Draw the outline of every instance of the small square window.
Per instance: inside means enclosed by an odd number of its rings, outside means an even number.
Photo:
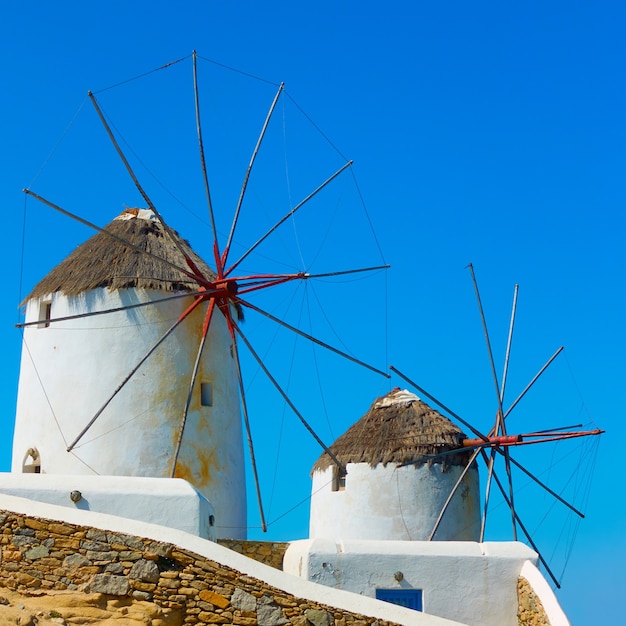
[[[213,398],[212,383],[204,382],[201,385],[200,393],[201,397],[201,405],[209,407],[213,406]]]

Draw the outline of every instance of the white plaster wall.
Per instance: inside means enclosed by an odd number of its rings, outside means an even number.
[[[536,562],[537,555],[525,545],[517,542],[498,543],[450,542],[348,541],[339,543],[320,539],[293,542],[288,548],[283,561],[285,571],[311,581],[375,598],[375,589],[423,589],[423,612],[474,626],[518,626],[517,611],[517,581],[525,561]],[[399,571],[403,578],[398,582],[396,575]]]
[[[570,626],[570,622],[561,607],[552,589],[535,564],[530,561],[526,561],[523,566],[520,575],[527,580],[533,590],[541,602],[551,626]]]
[[[90,511],[74,510],[6,495],[0,495],[0,510],[12,511],[26,515],[127,534],[173,544],[258,579],[299,598],[325,604],[332,607],[407,626],[467,626],[467,622],[459,622],[428,615],[359,595],[312,583],[253,560],[213,542],[196,537],[178,530]]]
[[[207,304],[200,305],[156,350],[118,394],[71,453],[65,450],[131,371],[194,300],[185,298],[164,303],[103,315],[52,323],[48,328],[28,327],[24,332],[13,453],[12,472],[20,472],[25,452],[33,446],[40,452],[42,473],[58,474],[171,477],[174,453]],[[220,520],[219,537],[245,537],[246,507],[243,453],[236,367],[231,354],[231,340],[222,314],[215,310],[197,380],[213,383],[213,407],[200,407],[200,388],[197,384],[190,407],[175,476],[186,479],[214,504]],[[52,294],[52,318],[106,309],[163,298],[171,293],[157,291],[96,289],[71,298],[58,293]],[[26,322],[39,319],[40,300],[29,301],[26,311]]]
[[[215,511],[211,503],[185,480],[162,478],[102,476],[76,476],[0,473],[0,502],[5,494],[69,508],[110,514],[171,527],[212,541],[216,540],[215,521],[211,524],[210,516],[215,517]],[[77,503],[73,502],[70,497],[71,491],[79,491],[83,496]]]
[[[366,463],[348,463],[344,491],[332,491],[333,467],[313,472],[310,524],[310,537],[343,540],[361,539],[374,540],[427,540],[448,496],[462,471],[460,466],[448,466],[444,473],[440,464],[399,467],[395,464],[371,466]],[[480,499],[477,468],[471,468],[449,506],[434,539],[470,541],[479,539],[480,528]]]

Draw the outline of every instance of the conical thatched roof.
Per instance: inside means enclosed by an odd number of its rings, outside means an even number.
[[[133,249],[105,233],[99,232],[81,245],[37,284],[24,301],[58,292],[68,295],[76,295],[89,290],[105,287],[115,290],[129,288],[171,291],[195,291],[199,284],[175,268],[153,257]],[[104,229],[141,249],[168,261],[181,268],[188,269],[188,265],[180,251],[153,212],[145,209],[127,209]],[[212,280],[217,276],[192,249],[189,244],[174,233],[182,247],[207,279]]]
[[[362,418],[337,439],[330,449],[343,464],[354,463],[368,463],[373,467],[380,463],[384,465],[388,463],[408,463],[422,459],[427,463],[429,456],[462,447],[461,441],[467,437],[456,425],[408,391],[397,388],[388,394],[377,399]],[[460,451],[459,454],[453,454],[430,460],[447,464],[467,464],[468,452]],[[313,471],[325,469],[334,463],[328,455],[324,452],[313,466]]]

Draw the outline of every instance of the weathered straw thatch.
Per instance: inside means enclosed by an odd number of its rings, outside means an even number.
[[[452,454],[433,459],[428,457],[446,451],[462,448],[462,440],[467,437],[456,425],[408,391],[397,388],[388,394],[377,399],[371,406],[366,414],[331,445],[330,449],[343,464],[354,463],[367,463],[374,467],[381,462],[384,466],[390,463],[432,462],[455,465],[466,465],[469,453],[460,449],[459,454]],[[327,453],[323,453],[313,467],[313,471],[326,469],[334,463]]]
[[[103,232],[99,232],[79,247],[39,282],[23,302],[61,291],[64,295],[76,295],[89,290],[106,287],[112,290],[131,288],[168,291],[196,291],[199,284],[177,269],[150,256],[133,249]],[[119,217],[106,226],[105,230],[138,247],[176,265],[181,268],[188,269],[185,259],[159,220],[150,212],[152,220],[138,216],[149,212],[138,209],[128,209]],[[188,242],[183,240],[174,232],[181,246],[193,261],[206,279],[212,280],[217,276],[191,248]]]

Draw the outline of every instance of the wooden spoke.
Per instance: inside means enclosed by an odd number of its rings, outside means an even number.
[[[473,265],[468,264],[478,305],[491,368],[492,376],[497,398],[496,422],[494,428],[496,435],[506,435],[506,428],[504,420],[502,403],[505,389],[505,385],[514,323],[517,295],[517,288],[515,292],[513,308],[508,336],[502,387],[499,386],[493,353],[489,336],[488,329]],[[513,534],[515,541],[517,538],[514,510],[514,494],[508,448],[504,450],[505,463],[510,495]],[[493,471],[494,451],[492,451],[487,486],[487,494],[489,490]],[[486,521],[488,498],[486,494],[483,521]],[[484,523],[481,529],[481,542],[484,531]]]
[[[244,386],[236,338],[236,336],[233,336],[234,355],[236,363],[240,393],[241,403],[251,463],[261,522],[262,531],[267,533],[267,527],[262,500],[259,478],[257,468],[250,423]]]
[[[233,220],[225,248],[224,253],[224,257],[222,265],[226,264],[230,248],[235,232],[239,217],[240,212],[250,175],[257,155],[266,132],[269,123],[280,96],[284,89],[284,83],[281,83],[268,112],[245,174],[244,179],[237,204]]]
[[[238,303],[257,312],[278,324],[316,344],[336,354],[361,366],[387,378],[391,378],[389,374],[354,357],[344,352],[285,322],[274,316],[268,312],[250,303],[240,299],[236,299]]]
[[[48,324],[50,324],[101,315],[105,315],[143,307],[157,305],[161,303],[184,298],[197,297],[197,292],[188,292],[190,293],[178,294],[176,295],[118,307],[85,313],[58,317],[44,320]],[[16,328],[24,328],[34,326],[41,325],[41,320],[21,323],[15,325]],[[217,290],[209,290],[201,292],[204,294],[217,293]]]
[[[584,518],[584,514],[577,509],[560,496],[538,478],[524,467],[523,465],[516,460],[510,456],[510,462],[517,467],[522,471],[530,478],[551,495],[579,516],[579,517]]]
[[[232,265],[229,268],[225,273],[226,276],[232,273],[232,271],[270,235],[290,217],[293,215],[324,188],[345,170],[352,165],[353,161],[349,161],[336,172],[320,185],[312,192],[284,216],[274,225],[259,239]]]
[[[516,399],[504,414],[503,416],[503,420],[506,420],[507,417],[515,407],[521,400],[534,384],[538,379],[545,371],[558,355],[563,351],[564,347],[560,346],[556,351],[548,360],[535,376]]]
[[[516,312],[518,292],[520,286],[516,284],[514,290],[513,302],[506,349],[504,367],[501,385],[500,396],[500,406],[504,401],[504,400],[508,371],[513,334]]]
[[[200,274],[196,274],[180,266],[139,247],[131,243],[109,231],[105,228],[102,228],[75,214],[47,200],[29,189],[23,189],[23,192],[33,197],[44,204],[70,218],[90,228],[106,235],[118,241],[130,249],[150,257],[163,264],[173,268],[186,275],[196,283],[210,288],[211,283]]]
[[[391,267],[388,263],[384,265],[374,266],[370,267],[347,270],[338,271],[322,273],[311,274],[307,273],[305,278],[312,279],[340,276],[350,274],[388,269]]]
[[[113,133],[93,93],[89,90],[88,94],[107,133],[116,150],[138,190],[150,208],[160,221],[168,235],[185,259],[187,264],[195,276],[202,277],[202,274],[193,261],[186,252],[177,238],[167,224],[143,188],[131,167]]]
[[[507,476],[508,482],[511,507],[512,524],[513,536],[514,541],[517,541],[517,533],[515,509],[514,498],[514,492],[512,479],[511,466],[511,457],[510,452],[508,447],[505,447],[503,451],[505,462],[505,468]]]
[[[502,411],[499,385],[490,340],[485,317],[483,309],[477,282],[472,264],[470,263],[468,267],[470,271],[475,292],[480,314],[483,331],[487,347],[493,380],[498,401],[498,407],[500,410],[497,416],[498,421],[502,416]],[[502,422],[500,422],[500,429],[502,426]]]
[[[461,474],[460,475],[447,498],[434,525],[432,532],[427,540],[432,541],[447,509],[464,478],[480,452],[480,448],[477,448],[471,455]],[[456,450],[454,452],[459,453]]]
[[[199,91],[197,77],[197,55],[195,49],[192,53],[193,67],[193,76],[194,92],[196,125],[199,147],[199,151],[206,197],[210,218],[214,244],[216,248],[216,260],[219,259],[219,250],[217,247],[218,240],[214,213],[211,198],[203,142],[200,114]]]
[[[485,492],[485,498],[481,520],[481,526],[479,538],[479,542],[483,543],[486,527],[487,517],[491,486],[492,479],[494,471],[495,452],[492,448],[488,461],[486,454],[483,450],[483,455],[482,455],[488,469],[488,474]]]
[[[528,541],[537,554],[539,559],[544,566],[551,579],[552,579],[557,588],[560,588],[560,583],[557,579],[534,541],[514,509],[506,494],[506,492],[498,477],[494,473],[494,478],[499,489],[504,499],[514,513],[515,518],[517,523],[526,537]]]
[[[190,380],[188,393],[175,446],[172,464],[171,477],[174,477],[176,469],[189,409],[192,399],[198,372],[205,344],[216,303],[215,299],[211,299],[206,313],[205,322],[201,336]]]
[[[270,372],[239,327],[233,319],[232,323],[236,331],[241,338],[252,355],[273,385],[304,426],[337,466],[340,472],[345,475],[347,470],[334,454],[323,442],[308,423],[280,385]]]

